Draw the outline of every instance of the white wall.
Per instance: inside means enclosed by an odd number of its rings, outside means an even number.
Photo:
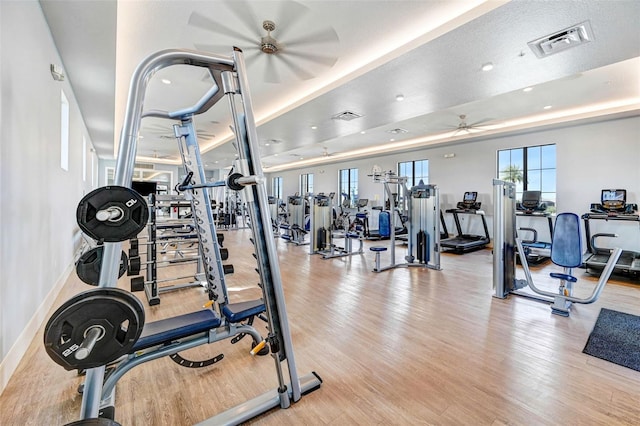
[[[338,173],[341,168],[359,168],[359,193],[361,198],[368,198],[380,205],[383,199],[383,186],[372,182],[367,176],[375,163],[385,170],[397,170],[397,162],[428,158],[430,183],[439,185],[442,209],[453,208],[465,191],[477,191],[492,235],[493,197],[492,179],[496,177],[497,150],[527,146],[555,143],[557,154],[557,212],[569,211],[579,214],[587,212],[591,203],[599,202],[601,188],[625,188],[629,202],[640,204],[640,116],[591,123],[574,125],[561,128],[542,130],[484,140],[424,149],[395,155],[388,155],[347,162],[321,165],[308,168],[273,173],[268,177],[282,176],[284,197],[297,192],[300,173],[314,173],[314,189],[316,193],[338,191]],[[616,232],[620,235],[614,244],[640,251],[640,228],[637,222],[633,224],[616,222],[592,221],[592,229],[596,232]],[[474,233],[481,232],[480,223],[476,217],[461,217],[466,231]],[[448,232],[453,233],[453,221],[447,217]],[[447,160],[442,156],[453,152],[456,156]]]
[[[83,182],[82,139],[84,134],[87,141],[87,165],[91,166],[91,142],[69,83],[54,81],[49,71],[50,63],[63,66],[38,1],[0,2],[0,79],[1,101],[0,114],[2,142],[0,146],[0,354],[0,390],[4,389],[6,383],[43,320],[58,290],[70,272],[74,253],[79,243],[80,234],[75,219],[75,209],[81,196],[91,189],[91,178]],[[69,172],[60,168],[60,90],[65,92],[70,105]]]

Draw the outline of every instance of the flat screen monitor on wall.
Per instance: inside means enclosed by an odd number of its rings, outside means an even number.
[[[147,181],[132,181],[132,189],[139,193],[142,196],[147,196],[152,193],[156,193],[157,189],[157,182]]]

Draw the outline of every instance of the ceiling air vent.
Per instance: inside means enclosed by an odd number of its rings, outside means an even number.
[[[146,163],[135,163],[134,168],[137,169],[154,170],[154,164]]]
[[[349,121],[362,117],[362,115],[349,111],[345,111],[332,116],[332,119],[338,120]]]
[[[396,129],[391,129],[386,131],[387,133],[394,134],[399,134],[408,133],[408,130],[400,128],[394,128]]]
[[[542,58],[589,42],[595,39],[589,21],[581,23],[552,34],[527,43],[538,58]]]

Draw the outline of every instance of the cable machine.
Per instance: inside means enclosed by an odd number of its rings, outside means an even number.
[[[373,181],[382,183],[389,201],[389,209],[392,213],[396,211],[395,197],[390,185],[398,185],[398,195],[404,204],[399,214],[405,217],[408,231],[407,242],[408,248],[404,263],[396,263],[396,231],[393,221],[389,225],[389,247],[379,246],[369,247],[376,255],[376,264],[373,272],[379,272],[398,267],[422,266],[438,270],[440,269],[440,221],[439,192],[436,185],[425,185],[421,180],[420,184],[408,189],[406,185],[407,178],[396,176],[390,171],[383,173],[372,173]],[[381,266],[381,253],[390,250],[390,263],[386,266]]]

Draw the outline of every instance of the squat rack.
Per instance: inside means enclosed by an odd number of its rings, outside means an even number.
[[[204,113],[224,97],[227,97],[232,117],[238,157],[234,166],[234,179],[229,178],[229,186],[241,192],[247,205],[255,246],[255,250],[269,330],[268,342],[274,359],[279,384],[277,388],[228,410],[202,423],[205,424],[238,424],[276,407],[287,408],[304,394],[320,387],[321,381],[314,372],[300,378],[297,372],[286,309],[279,265],[270,220],[267,190],[259,157],[258,140],[243,55],[241,49],[235,48],[231,57],[186,50],[166,50],[150,55],[136,68],[131,81],[115,170],[114,185],[130,187],[133,174],[141,119],[148,116],[179,120],[181,124],[174,126],[175,137],[180,141],[180,148],[186,170],[193,173],[192,188],[207,188],[192,117]],[[148,82],[156,71],[172,65],[189,65],[208,69],[215,84],[194,106],[173,112],[155,111],[143,112],[143,102]],[[223,269],[221,265],[208,190],[197,190],[192,192],[200,211],[195,213],[204,221],[198,230],[208,288],[215,293],[215,300],[222,305],[227,303]],[[82,419],[98,417],[99,404],[102,392],[105,366],[87,370],[81,412]],[[121,243],[105,243],[99,287],[115,287],[117,283],[121,249]],[[285,363],[289,379],[288,383],[281,363]]]

